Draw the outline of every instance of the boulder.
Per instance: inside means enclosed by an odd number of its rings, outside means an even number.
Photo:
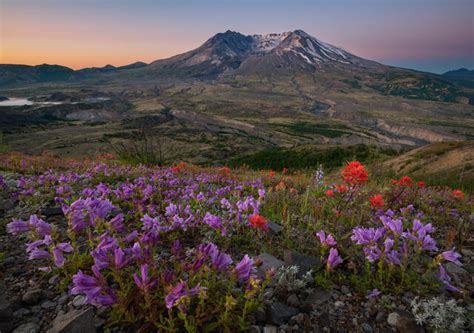
[[[45,207],[47,208],[43,209],[42,214],[43,215],[48,218],[48,217],[60,215],[64,215],[62,208],[63,207]]]
[[[258,269],[257,273],[260,278],[261,278],[265,277],[265,273],[270,270],[272,269],[276,270],[285,264],[284,263],[284,262],[278,259],[272,255],[267,253],[261,253],[256,259],[261,262],[261,264]]]
[[[49,333],[95,333],[96,331],[94,326],[93,313],[92,308],[88,308],[83,310],[73,310],[66,313],[58,315],[53,322],[52,328],[47,331]]]
[[[13,332],[14,333],[38,333],[40,330],[40,328],[38,324],[31,322],[29,323],[27,323],[23,324],[15,329]]]
[[[275,223],[269,220],[268,225],[270,232],[276,235],[277,235],[281,234],[283,227],[278,224]]]
[[[276,302],[272,304],[268,310],[267,315],[267,319],[270,324],[281,325],[287,323],[291,317],[292,317],[298,313],[297,309],[294,308],[286,305],[286,304],[280,302]]]
[[[303,303],[302,306],[306,311],[310,311],[315,310],[320,306],[325,303],[331,299],[331,294],[327,291],[323,289],[317,288],[319,289],[314,289],[308,296]]]

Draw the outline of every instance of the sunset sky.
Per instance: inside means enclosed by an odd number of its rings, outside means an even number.
[[[461,67],[474,68],[474,0],[240,0],[50,0],[0,0],[0,63],[37,64],[47,63],[64,65],[75,69],[110,64],[118,66],[138,61],[150,62],[157,59],[164,58],[193,49],[215,34],[229,29],[246,34],[278,32],[301,29],[322,40],[343,48],[357,55],[387,64],[435,72],[441,72]]]

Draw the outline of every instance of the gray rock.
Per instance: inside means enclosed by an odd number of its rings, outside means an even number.
[[[26,323],[16,328],[13,332],[14,333],[38,333],[40,330],[40,328],[38,324],[31,322],[30,323]]]
[[[277,325],[281,325],[287,322],[292,317],[298,313],[298,312],[295,308],[291,307],[288,306],[283,303],[279,302],[276,302],[271,305],[268,313],[267,316],[269,323]]]
[[[95,333],[96,331],[94,326],[93,313],[92,308],[88,308],[83,310],[73,310],[65,314],[58,315],[53,322],[52,328],[47,331],[49,333]]]
[[[474,251],[467,249],[462,249],[461,252],[463,256],[469,257],[473,257],[474,255]]]
[[[301,277],[310,270],[316,267],[321,265],[320,259],[316,257],[304,255],[287,249],[284,253],[284,265],[291,266],[295,265],[299,267],[298,276]]]
[[[344,294],[348,294],[350,293],[350,289],[346,286],[342,286],[341,288],[341,292]]]
[[[398,309],[388,315],[387,322],[389,325],[397,329],[398,331],[406,333],[420,333],[424,332],[423,328],[417,325],[414,316],[409,312],[402,310]]]
[[[15,203],[13,200],[0,198],[0,211],[4,211],[5,212],[9,210],[14,207]]]
[[[7,300],[5,292],[5,288],[3,282],[4,281],[0,281],[0,332],[4,333],[3,332],[7,333],[12,331],[13,327],[13,312],[12,307],[9,301]]]
[[[292,320],[295,324],[302,325],[304,323],[305,319],[305,315],[302,313],[300,313],[298,314],[292,318]]]
[[[55,275],[51,277],[48,281],[49,284],[52,285],[57,285],[60,279],[59,275]]]
[[[16,318],[21,318],[21,317],[29,315],[31,312],[31,311],[25,308],[21,308],[17,310],[13,313],[13,316]]]
[[[450,274],[454,274],[463,275],[467,274],[467,271],[461,267],[453,263],[450,262],[446,264],[446,269]]]
[[[65,304],[68,300],[68,295],[66,294],[61,295],[57,300],[57,302],[60,306],[61,305]]]
[[[6,268],[7,267],[11,266],[17,262],[16,258],[11,256],[6,258],[3,260],[3,264]]]
[[[336,308],[340,308],[344,306],[345,305],[344,302],[340,301],[336,301],[334,304],[334,305]]]
[[[275,326],[268,325],[264,327],[263,333],[277,333],[277,327]]]
[[[279,235],[277,234],[281,234],[283,227],[278,224],[275,223],[271,221],[269,221],[268,224],[269,230],[273,233]]]
[[[35,305],[37,304],[46,297],[46,296],[45,292],[41,289],[36,289],[28,291],[23,295],[22,300],[25,304],[31,305]]]
[[[52,301],[48,301],[50,300],[46,301],[41,304],[41,308],[46,309],[51,309],[56,307],[57,305],[57,303]]]
[[[303,307],[308,311],[314,310],[331,299],[331,294],[327,291],[323,289],[314,289],[311,294],[310,293],[304,302]]]
[[[250,333],[260,333],[261,331],[259,326],[255,325],[254,325],[250,327],[249,332]]]
[[[73,306],[75,307],[79,307],[85,304],[85,296],[81,295],[76,295],[78,296],[75,296],[72,302]]]
[[[62,208],[63,207],[47,207],[42,211],[42,215],[43,215],[48,218],[48,217],[60,215],[64,215]]]
[[[373,328],[367,323],[363,323],[361,326],[362,331],[366,333],[371,333],[373,332]]]
[[[287,304],[294,307],[298,307],[300,303],[299,299],[298,298],[295,294],[291,294],[287,299]]]
[[[257,258],[261,263],[261,264],[258,269],[257,273],[259,277],[263,278],[264,277],[266,272],[271,269],[277,270],[279,268],[284,265],[283,261],[282,261],[278,259],[272,255],[267,253],[261,253]]]

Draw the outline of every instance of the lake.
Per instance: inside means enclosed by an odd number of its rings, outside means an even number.
[[[9,99],[4,101],[0,101],[0,106],[17,106],[30,105],[34,104],[34,102],[24,98],[9,98]]]

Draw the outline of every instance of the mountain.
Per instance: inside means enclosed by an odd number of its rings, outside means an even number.
[[[137,69],[148,65],[143,62],[136,62],[128,65],[117,67],[110,65],[110,64],[103,67],[98,67],[84,68],[76,71],[68,67],[57,65],[44,64],[35,66],[15,64],[0,64],[0,87],[19,86],[40,83],[63,82],[82,80],[102,74],[107,73],[133,69]]]
[[[467,87],[474,88],[474,70],[469,70],[465,68],[460,68],[460,69],[449,71],[441,75],[445,78],[451,81],[456,83]]]
[[[147,66],[147,64],[143,62],[136,62],[131,64],[122,66],[116,67],[112,65],[108,64],[102,67],[94,67],[84,68],[77,71],[77,73],[84,74],[97,74],[111,72],[122,70],[134,69],[143,67]]]
[[[46,64],[34,66],[10,64],[0,64],[0,86],[25,85],[41,82],[50,82],[67,81],[75,76],[75,72],[73,69],[63,66]]]
[[[376,68],[382,65],[356,56],[342,49],[321,41],[300,30],[289,32],[247,36],[237,32],[229,31],[217,34],[209,39],[201,46],[196,49],[164,60],[157,60],[145,69],[156,74],[202,78],[214,78],[220,75],[268,74],[276,70],[280,72],[299,71],[313,71],[328,66],[348,65],[369,68]]]

